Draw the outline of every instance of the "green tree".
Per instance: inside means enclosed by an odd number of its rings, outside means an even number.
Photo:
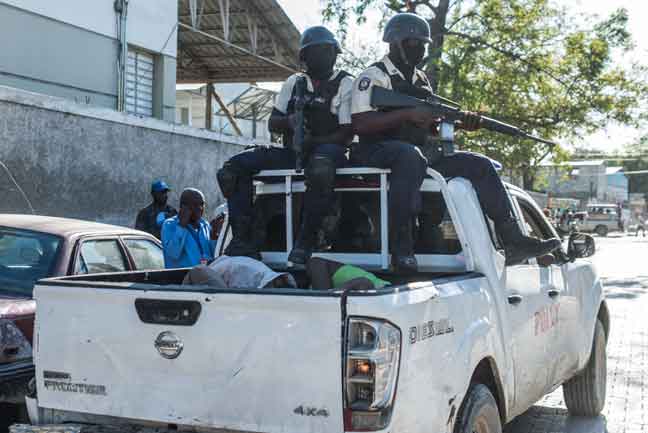
[[[578,24],[561,8],[546,0],[454,0],[389,0],[384,6],[377,0],[324,0],[324,15],[327,20],[336,20],[342,34],[354,20],[362,24],[368,7],[383,7],[386,17],[395,12],[408,11],[419,13],[427,19],[432,29],[434,44],[430,47],[424,68],[438,94],[456,100],[467,109],[484,112],[542,136],[566,143],[602,128],[610,121],[634,126],[641,120],[640,98],[648,93],[644,78],[646,70],[638,64],[624,70],[614,63],[613,57],[633,49],[631,37],[627,29],[628,14],[623,8],[600,22],[589,18],[585,24]],[[539,163],[550,154],[555,161],[565,160],[567,154],[561,146],[554,147],[482,131],[458,136],[458,147],[486,153],[522,175],[525,188],[532,188]]]

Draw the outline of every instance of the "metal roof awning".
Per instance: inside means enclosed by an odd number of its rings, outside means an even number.
[[[278,92],[257,87],[251,86],[236,97],[227,104],[227,108],[236,119],[255,120],[264,119],[270,116],[274,105],[274,100]],[[222,114],[222,110],[216,114]]]
[[[282,81],[299,68],[298,57],[300,33],[276,0],[178,0],[178,46],[177,83],[234,82]]]

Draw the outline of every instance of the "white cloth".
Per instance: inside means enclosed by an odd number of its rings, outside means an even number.
[[[239,257],[221,256],[208,265],[200,265],[191,269],[185,278],[183,284],[195,284],[214,286],[222,288],[248,289],[259,288],[264,288],[268,286],[276,279],[282,277],[287,281],[288,287],[294,288],[298,287],[293,276],[287,273],[279,273],[275,272],[263,263],[257,260],[247,257]]]
[[[389,74],[386,74],[376,66],[371,66],[361,73],[353,83],[352,92],[351,114],[355,114],[377,110],[370,104],[372,86],[379,86],[387,89],[392,90],[390,75],[399,75],[404,81],[405,77],[392,62],[387,55],[380,60],[385,66]],[[420,80],[424,81],[431,92],[430,85],[424,72],[416,68],[412,78],[412,85]]]
[[[338,121],[340,125],[347,125],[351,124],[351,91],[353,84],[353,77],[347,76],[342,79],[337,93],[333,98],[331,102],[331,113],[338,116]],[[298,76],[305,76],[307,83],[307,91],[314,92],[313,84],[310,78],[307,74],[297,73],[290,76],[284,83],[275,101],[274,108],[284,114],[286,114],[296,80]],[[337,77],[340,71],[335,71],[329,79],[330,82]]]

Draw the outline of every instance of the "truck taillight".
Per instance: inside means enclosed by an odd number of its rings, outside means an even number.
[[[346,384],[345,430],[350,431],[366,431],[379,430],[386,427],[390,418],[396,390],[399,367],[401,343],[401,332],[397,327],[385,321],[375,319],[355,318],[349,318],[347,329],[346,368],[345,374]]]

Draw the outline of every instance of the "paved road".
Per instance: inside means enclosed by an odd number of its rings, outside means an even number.
[[[608,376],[607,403],[602,416],[595,419],[572,417],[568,415],[560,388],[548,396],[505,428],[506,433],[648,433],[648,295],[648,238],[629,236],[611,236],[607,238],[597,238],[597,254],[592,258],[604,280],[611,316],[611,333],[608,345]]]

